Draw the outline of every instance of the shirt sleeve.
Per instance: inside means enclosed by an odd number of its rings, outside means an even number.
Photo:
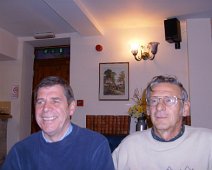
[[[113,161],[115,170],[130,170],[130,169],[127,162],[128,162],[128,154],[125,149],[125,147],[120,147],[123,145],[121,144],[113,151],[112,156]]]
[[[96,150],[93,155],[92,162],[93,160],[92,169],[93,170],[114,170],[114,166],[111,153],[109,145],[107,141],[108,140],[106,140],[102,142]]]
[[[21,170],[19,158],[17,152],[15,148],[13,147],[10,151],[6,157],[5,162],[4,162],[1,170]]]
[[[115,170],[117,170],[117,161],[118,151],[118,147],[113,151],[112,156],[113,161]]]

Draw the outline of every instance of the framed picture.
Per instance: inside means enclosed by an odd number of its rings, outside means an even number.
[[[99,100],[109,100],[107,101],[117,100],[121,101],[122,100],[129,100],[129,62],[116,62],[112,63],[99,63]]]

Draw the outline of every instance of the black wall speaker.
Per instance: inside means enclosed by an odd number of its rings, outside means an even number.
[[[180,22],[177,18],[174,18],[170,19],[164,20],[165,36],[165,40],[170,43],[177,43],[181,42],[181,33]]]

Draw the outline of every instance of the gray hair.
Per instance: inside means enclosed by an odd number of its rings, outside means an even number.
[[[156,85],[160,83],[168,83],[177,85],[181,90],[181,97],[183,101],[188,101],[188,94],[186,90],[182,84],[183,83],[179,82],[176,76],[166,76],[161,75],[153,77],[151,81],[148,84],[146,90],[146,96],[147,100],[149,98],[152,91],[152,88]]]

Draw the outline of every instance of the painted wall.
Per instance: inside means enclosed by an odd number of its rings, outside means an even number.
[[[7,31],[3,29],[0,28],[0,60],[16,59],[17,57],[18,43],[18,39],[13,35]]]
[[[32,73],[33,63],[32,63],[34,55],[34,48],[28,44],[16,39],[13,40],[18,42],[17,49],[16,60],[12,60],[9,58],[7,58],[7,61],[0,61],[0,82],[1,86],[0,91],[0,101],[11,101],[11,111],[12,119],[8,119],[7,132],[7,146],[8,150],[18,141],[24,138],[30,134],[31,120],[31,95]],[[12,86],[19,86],[19,94],[17,98],[12,98]],[[11,48],[11,51],[15,50]]]
[[[7,131],[7,142],[8,140],[7,147],[10,148],[16,141],[20,140],[20,139],[19,135],[22,129],[20,129],[20,93],[19,94],[18,98],[12,98],[12,87],[16,85],[19,87],[19,92],[20,92],[21,84],[21,72],[22,66],[20,58],[15,60],[5,61],[1,61],[0,64],[0,86],[1,84],[0,92],[0,100],[3,101],[11,101],[11,110],[12,118],[8,120]]]
[[[89,37],[83,37],[77,34],[70,34],[65,36],[71,38],[71,51],[70,80],[75,93],[75,98],[84,100],[84,107],[78,107],[72,121],[82,126],[85,126],[85,118],[86,114],[118,114],[116,115],[127,114],[128,109],[133,101],[98,101],[99,75],[99,63],[106,62],[129,62],[130,69],[129,72],[130,83],[129,85],[130,97],[132,97],[135,88],[145,88],[148,81],[154,76],[160,74],[172,74],[176,75],[190,92],[195,94],[190,98],[198,104],[207,103],[208,108],[204,111],[210,115],[210,99],[208,95],[208,101],[198,97],[199,93],[204,94],[208,92],[209,86],[205,89],[201,87],[201,92],[197,92],[198,87],[203,77],[203,73],[199,76],[195,76],[195,66],[193,72],[189,71],[193,64],[198,66],[199,58],[193,63],[193,57],[188,57],[187,44],[187,33],[189,38],[193,37],[188,43],[191,43],[202,38],[193,33],[189,34],[190,29],[186,30],[186,24],[181,22],[182,38],[181,49],[175,50],[174,45],[165,41],[163,22],[161,22],[161,27],[153,28],[146,28],[122,30],[107,30],[103,36]],[[33,48],[28,39],[26,43],[22,39],[18,45],[17,59],[13,61],[0,61],[0,82],[1,86],[0,91],[0,100],[7,100],[12,100],[12,114],[13,118],[8,122],[8,151],[13,144],[29,135],[30,127],[30,122],[31,106],[30,108],[31,97],[30,93],[32,82],[32,70]],[[130,42],[137,40],[142,44],[146,44],[151,41],[156,41],[160,42],[157,55],[153,61],[135,61],[130,51]],[[211,128],[210,121],[207,116],[199,116],[199,111],[197,115],[192,113],[192,120],[196,120],[195,125],[207,125]],[[15,84],[20,85],[20,97],[16,100],[11,99],[11,86]],[[205,33],[204,37],[209,35],[208,27],[206,33],[204,25],[208,25],[201,20],[194,23],[198,30]],[[202,51],[207,51],[208,57],[212,54],[207,44],[209,40],[206,41],[202,40],[200,42]],[[210,67],[207,60],[201,60],[201,68],[208,66],[204,70],[210,73]],[[96,44],[103,44],[103,51],[99,52],[95,51]],[[132,125],[131,132],[135,130],[134,121],[132,121]],[[210,85],[210,80],[208,77],[207,81]],[[192,77],[188,76],[192,72]],[[193,83],[197,84],[194,86]]]
[[[21,128],[20,135],[20,139],[22,139],[26,137],[26,134],[30,134],[31,132],[31,104],[32,92],[33,72],[34,53],[34,49],[31,45],[20,40],[19,47],[19,56],[22,56],[22,62],[21,81],[21,85],[20,94],[21,92],[20,101],[20,130]]]
[[[212,107],[211,103],[212,99],[212,83],[210,75],[212,71],[211,62],[212,64],[212,50],[211,23],[211,19],[192,19],[187,21],[188,42],[189,62],[189,77],[190,83],[191,105],[191,110],[192,126],[200,126],[205,127],[212,128],[211,119],[212,121],[212,115],[211,113]]]
[[[83,37],[76,35],[71,37],[71,84],[74,89],[76,99],[83,99],[85,106],[83,107],[79,107],[73,118],[74,121],[82,126],[85,126],[85,118],[86,114],[127,114],[128,109],[132,103],[132,101],[98,101],[99,77],[99,63],[110,62],[129,62],[129,77],[130,81],[129,85],[130,97],[132,97],[135,88],[144,89],[152,77],[161,74],[169,74],[176,75],[184,83],[186,88],[188,89],[188,70],[187,41],[187,37],[185,29],[185,24],[182,23],[182,38],[181,49],[177,50],[175,49],[174,44],[170,44],[165,41],[163,23],[161,23],[161,27],[155,28],[147,28],[123,30],[110,30],[106,32],[104,36],[94,37]],[[135,61],[130,51],[130,43],[137,40],[144,45],[151,41],[156,41],[160,42],[156,56],[153,61]],[[100,43],[103,47],[103,51],[99,52],[95,51],[95,45]],[[132,121],[132,125],[131,132],[135,130],[134,121]]]

